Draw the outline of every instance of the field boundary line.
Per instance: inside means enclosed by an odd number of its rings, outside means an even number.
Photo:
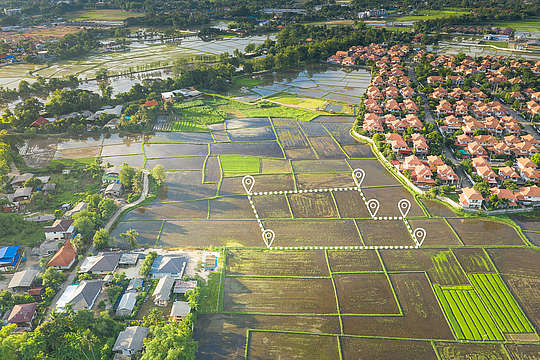
[[[208,159],[209,159],[211,150],[210,151],[210,146],[209,144],[208,152],[203,161],[202,170],[202,184],[206,184],[206,166]],[[218,162],[220,162],[219,156],[218,158]]]
[[[220,279],[218,290],[218,297],[216,305],[216,313],[223,311],[223,305],[224,291],[224,286],[222,286],[225,276],[227,259],[227,255],[228,251],[227,248],[224,248],[222,253],[223,257],[221,266]]]
[[[345,151],[341,145],[335,138],[333,135],[326,127],[322,122],[321,124],[322,126],[328,134],[330,138],[334,141],[345,156],[346,157],[345,159],[346,161],[349,157],[350,158],[349,154]],[[351,172],[353,170],[355,170],[351,168]],[[349,167],[351,166],[347,163],[349,166]]]
[[[351,220],[353,221],[355,228],[364,247],[366,246],[366,244],[362,235],[359,227],[358,226],[356,219]]]
[[[339,359],[342,360],[343,360],[342,348],[341,343],[340,336],[336,336],[337,344]]]
[[[248,360],[248,353],[249,345],[249,341],[251,330],[252,329],[248,329],[250,328],[246,329],[246,337],[245,346],[244,359],[247,360]]]
[[[266,279],[274,279],[272,278],[279,279],[330,279],[330,276],[311,276],[307,275],[305,276],[297,275],[299,276],[291,275],[261,275],[239,274],[226,274],[225,277],[230,278],[248,278],[259,279],[257,278]]]
[[[284,195],[284,197],[286,201],[290,214],[290,219],[295,219],[294,217],[294,213],[293,213],[289,198],[288,197],[287,195]]]
[[[443,218],[445,222],[448,226],[456,238],[461,244],[463,246],[465,246],[465,243],[464,243],[459,235],[452,225],[449,222],[446,217],[443,217]]]
[[[271,116],[267,116],[268,119],[272,128],[275,138],[275,140],[279,146],[282,152],[283,156],[282,160],[283,159],[287,159],[287,156],[285,150],[282,145],[279,139],[278,134],[275,127]]]
[[[337,214],[339,219],[342,219],[338,205],[334,195],[332,191],[330,191],[330,194],[334,205],[336,209]]]
[[[402,308],[398,298],[392,282],[388,273],[385,265],[379,250],[377,249],[374,251],[376,252],[382,268],[386,278],[390,286],[395,301],[398,307],[399,311],[399,316],[404,316]]]
[[[437,360],[443,360],[437,348],[434,340],[431,340],[430,343],[437,358]]]
[[[210,220],[211,212],[211,201],[209,198],[207,201],[207,218],[208,222]]]
[[[155,245],[156,246],[158,246],[158,244],[160,241],[161,236],[164,226],[166,222],[166,220],[162,220],[159,231],[156,238]]]
[[[326,250],[324,251],[326,263],[328,268],[329,275],[330,277],[334,292],[338,316],[340,329],[340,334],[343,334],[343,324],[340,313],[340,304],[334,277],[333,278],[331,267],[328,256],[328,251]]]

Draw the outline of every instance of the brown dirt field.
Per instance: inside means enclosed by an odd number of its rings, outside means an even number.
[[[327,174],[314,174],[303,173],[299,174],[296,174],[296,180],[298,189],[315,189],[324,188],[347,187],[355,186],[352,177],[349,173],[333,174],[325,173]]]
[[[358,144],[356,145],[347,145],[343,146],[343,149],[350,158],[362,159],[363,158],[374,158],[374,155],[371,149],[368,145]]]
[[[335,314],[337,310],[332,283],[330,279],[304,279],[282,278],[236,278],[226,277],[224,283],[224,294],[223,305],[224,311],[239,312],[295,313],[300,314]]]
[[[282,218],[292,218],[292,216],[287,202],[286,195],[259,195],[252,197],[252,198],[260,218],[263,219]]]
[[[322,193],[317,193],[287,194],[290,203],[293,215],[296,218],[338,218],[338,213],[333,201],[332,196],[330,192],[324,192]]]
[[[81,27],[69,26],[58,26],[50,27],[38,26],[34,26],[36,27],[31,27],[22,33],[14,32],[6,32],[0,33],[0,39],[5,40],[9,42],[18,42],[23,40],[32,39],[38,41],[50,40],[63,38],[66,34],[72,34],[81,31]]]
[[[259,250],[231,250],[227,256],[227,275],[246,275],[269,276],[330,276],[323,251],[293,251],[287,252],[281,251]]]
[[[214,246],[215,247],[221,247],[225,246],[230,247],[255,246],[264,247],[264,243],[261,237],[260,231],[256,221],[195,221],[167,221],[164,225],[161,235],[159,245],[165,247],[197,247],[197,248]]]
[[[155,166],[159,164],[163,166],[167,170],[187,170],[202,169],[205,156],[193,156],[195,157],[171,158],[151,159],[147,160],[146,168],[151,169]],[[103,160],[108,159],[107,157]]]
[[[536,360],[540,359],[540,345],[536,344],[505,344],[505,346],[515,360]]]
[[[427,208],[428,212],[431,216],[438,217],[451,217],[456,216],[456,213],[453,211],[447,206],[438,202],[431,200],[425,199],[421,199],[421,201],[425,206]]]
[[[486,250],[501,274],[508,274],[530,276],[540,278],[540,267],[537,265],[540,264],[540,251],[532,249],[518,248],[512,249],[488,249]]]
[[[275,233],[275,237],[274,246],[338,246],[347,245],[352,246],[359,245],[363,245],[352,220],[268,220],[264,221],[265,228],[272,229]]]
[[[305,148],[309,147],[309,143],[301,131],[297,128],[277,128],[276,133],[279,139],[280,143],[285,150],[290,149]]]
[[[167,173],[167,178],[163,186],[159,190],[156,202],[182,201],[213,197],[216,195],[217,188],[217,184],[202,184],[202,171],[176,171]]]
[[[401,274],[391,274],[390,277],[396,291],[398,299],[402,307],[404,315],[403,317],[371,317],[343,316],[344,334],[374,336],[445,339],[454,339],[451,331],[447,324],[430,285],[423,273],[403,273]]]
[[[98,157],[101,152],[101,147],[89,147],[85,148],[77,148],[57,150],[54,156],[54,159],[75,159],[79,158]]]
[[[302,148],[300,149],[289,149],[285,150],[285,154],[287,159],[300,160],[312,160],[317,159],[317,155],[310,149],[312,148]]]
[[[424,241],[423,246],[429,246],[436,245],[434,246],[447,245],[459,245],[461,244],[451,229],[446,223],[443,219],[428,219],[424,220],[409,220],[410,225],[414,229],[420,227],[426,229],[426,237]]]
[[[247,220],[256,219],[250,204],[246,196],[240,196],[238,197],[225,197],[217,199],[210,200],[210,219],[243,219]]]
[[[445,343],[435,343],[435,346],[442,360],[508,360],[508,358],[503,351],[500,344],[477,344]]]
[[[225,131],[212,131],[212,135],[214,139],[214,142],[230,142],[230,139]]]
[[[516,215],[512,215],[511,217],[523,230],[527,230],[540,231],[540,214],[536,213],[529,213],[531,214]]]
[[[346,158],[346,154],[340,149],[338,144],[329,136],[324,136],[322,137],[310,137],[309,140],[312,146],[320,159],[337,159]]]
[[[524,231],[525,232],[523,232],[526,237],[532,244],[536,246],[540,246],[540,233]]]
[[[448,219],[448,221],[457,233],[465,245],[525,245],[514,229],[508,225],[488,220],[472,219]],[[493,234],[497,234],[497,236],[493,236]]]
[[[509,275],[504,275],[503,278],[508,285],[517,301],[520,303],[527,316],[537,329],[540,328],[540,279],[536,278],[532,278]]]
[[[120,246],[126,246],[125,240],[121,238],[120,234],[125,232],[130,229],[136,230],[139,234],[137,238],[137,242],[141,245],[155,245],[159,231],[161,227],[162,221],[132,221],[130,222],[121,222],[117,224],[115,228],[111,233],[111,238],[115,239],[114,244]]]
[[[216,182],[220,180],[221,176],[221,168],[219,162],[219,158],[214,156],[210,157],[209,157],[206,163],[205,168],[204,181],[207,182]],[[201,167],[202,169],[202,164]]]
[[[140,155],[131,155],[119,156],[107,157],[101,159],[103,164],[109,163],[113,166],[121,166],[126,162],[129,166],[143,168],[145,165],[145,161],[144,157],[141,153]],[[145,168],[149,169],[153,168],[157,163],[153,164],[152,161],[148,161]]]
[[[300,160],[292,161],[293,169],[296,174],[301,173],[345,173],[352,174],[352,169],[345,160],[331,160]]]
[[[285,128],[290,127],[294,128],[298,127],[298,123],[296,119],[288,118],[273,118],[275,117],[271,118],[271,119],[275,128]]]
[[[386,360],[390,359],[395,360],[436,360],[436,356],[430,342],[424,341],[387,340],[385,339],[368,339],[348,337],[341,337],[342,351],[344,360]]]
[[[337,337],[333,336],[328,336],[284,333],[256,332],[251,332],[250,335],[248,353],[248,359],[253,360],[269,360],[273,359],[277,360],[284,359],[312,359],[316,358],[322,360],[334,360],[339,358],[338,343]]]
[[[290,164],[288,160],[261,158],[261,174],[278,174],[289,173],[291,172],[291,168]]]
[[[328,251],[328,256],[331,269],[333,273],[338,272],[374,271],[382,271],[382,266],[375,251],[367,250],[356,250],[354,251]]]
[[[352,169],[362,168],[366,173],[365,178],[361,186],[377,186],[396,185],[400,185],[396,178],[381,165],[378,160],[372,159],[352,159],[348,161]]]
[[[176,143],[158,144],[144,143],[144,149],[145,155],[149,158],[173,157],[176,156],[195,156],[193,155],[206,156],[208,153],[208,146],[205,144],[188,144]]]
[[[400,199],[408,199],[411,203],[411,208],[408,214],[408,217],[412,217],[416,216],[421,217],[425,216],[420,207],[416,202],[411,194],[401,186],[395,186],[391,187],[367,188],[362,190],[367,200],[374,198],[380,202],[380,207],[377,216],[401,216],[397,206]]]
[[[463,268],[467,273],[491,273],[496,272],[496,268],[495,270],[486,256],[482,249],[468,248],[456,248],[452,250],[454,254]]]
[[[399,220],[394,221],[362,220],[355,220],[357,224],[365,244],[369,246],[385,246],[389,245],[398,246],[402,245],[410,246],[415,245],[404,223]]]
[[[338,296],[341,314],[399,314],[399,309],[394,299],[391,288],[386,277],[383,273],[374,273],[366,274],[338,274],[334,275],[334,279]]]
[[[342,218],[371,218],[371,217],[361,196],[358,191],[352,191],[340,192],[338,191],[333,193],[338,206],[339,212]]]
[[[255,175],[255,184],[252,191],[254,192],[273,191],[287,191],[294,190],[294,183],[291,175]],[[242,185],[242,177],[233,177],[231,178],[224,178],[221,184],[220,195],[229,195],[238,194],[245,195],[245,190]]]
[[[208,200],[201,200],[201,201],[170,203],[152,204],[139,207],[132,210],[121,218],[123,221],[144,220],[177,219],[199,219],[204,220],[207,218],[208,210]]]

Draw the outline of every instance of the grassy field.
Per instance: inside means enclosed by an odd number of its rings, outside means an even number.
[[[503,41],[482,41],[482,44],[489,45],[501,48],[508,48],[508,43]]]
[[[243,77],[237,77],[233,78],[232,82],[232,86],[233,88],[246,87],[251,87],[256,86],[262,84],[262,81],[258,79],[254,79],[249,77],[241,76]]]
[[[283,105],[287,105],[298,106],[303,108],[307,108],[313,110],[323,109],[327,102],[325,100],[316,98],[308,98],[300,97],[296,95],[287,93],[280,93],[267,98],[267,99],[278,103]]]
[[[422,10],[417,12],[418,15],[401,16],[393,19],[395,21],[416,21],[429,20],[441,18],[445,18],[453,16],[464,15],[470,12],[466,10],[455,10]]]
[[[35,246],[41,242],[44,237],[42,225],[35,223],[24,221],[22,216],[15,214],[8,214],[0,213],[0,246],[18,245],[29,246]]]
[[[518,31],[540,31],[540,18],[536,17],[522,20],[510,21],[503,21],[490,23],[485,25],[493,26],[502,27],[508,27],[512,28]]]
[[[99,9],[97,10],[86,10],[73,12],[66,15],[68,19],[76,21],[119,21],[124,20],[131,17],[140,17],[145,15],[143,13],[131,12],[126,11],[118,9]]]
[[[260,160],[258,157],[242,155],[222,155],[218,158],[220,158],[221,166],[224,173],[239,173],[258,174],[260,171]]]
[[[204,100],[197,100],[189,102],[174,104],[172,117],[169,121],[171,131],[193,132],[208,131],[206,125],[214,124],[223,122],[227,115],[216,107],[222,102],[219,98],[217,102],[212,99],[206,99]]]
[[[327,114],[320,111],[313,111],[297,108],[289,107],[271,103],[260,103],[256,105],[247,104],[231,100],[225,100],[219,108],[224,111],[238,117],[272,117],[296,119],[302,121],[310,121],[320,115]]]

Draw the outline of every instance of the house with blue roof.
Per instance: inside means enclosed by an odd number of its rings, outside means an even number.
[[[17,266],[22,257],[22,249],[20,245],[15,246],[7,246],[0,248],[0,270],[5,272],[14,270]]]

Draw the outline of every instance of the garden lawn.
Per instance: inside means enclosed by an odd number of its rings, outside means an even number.
[[[90,10],[78,11],[66,14],[66,17],[71,20],[78,21],[100,20],[103,21],[119,21],[124,20],[131,17],[140,17],[145,15],[142,13],[130,12],[118,9],[99,9],[97,10]]]
[[[313,111],[305,109],[289,107],[267,102],[260,102],[254,105],[244,103],[232,100],[228,100],[224,99],[223,104],[218,108],[237,117],[269,117],[290,118],[308,122],[320,115],[327,115],[327,113],[320,111]]]
[[[468,14],[470,12],[467,10],[459,10],[425,10],[417,11],[418,15],[403,16],[393,19],[395,21],[416,21],[429,20],[443,18]]]
[[[299,106],[305,108],[311,109],[312,110],[316,110],[322,108],[326,105],[326,101],[322,99],[313,98],[309,98],[299,97],[293,94],[285,93],[280,93],[267,98],[269,101],[274,101],[280,104],[287,105]]]
[[[260,173],[260,160],[258,157],[242,155],[222,155],[218,158],[220,158],[221,166],[224,173],[241,173],[256,174]]]

